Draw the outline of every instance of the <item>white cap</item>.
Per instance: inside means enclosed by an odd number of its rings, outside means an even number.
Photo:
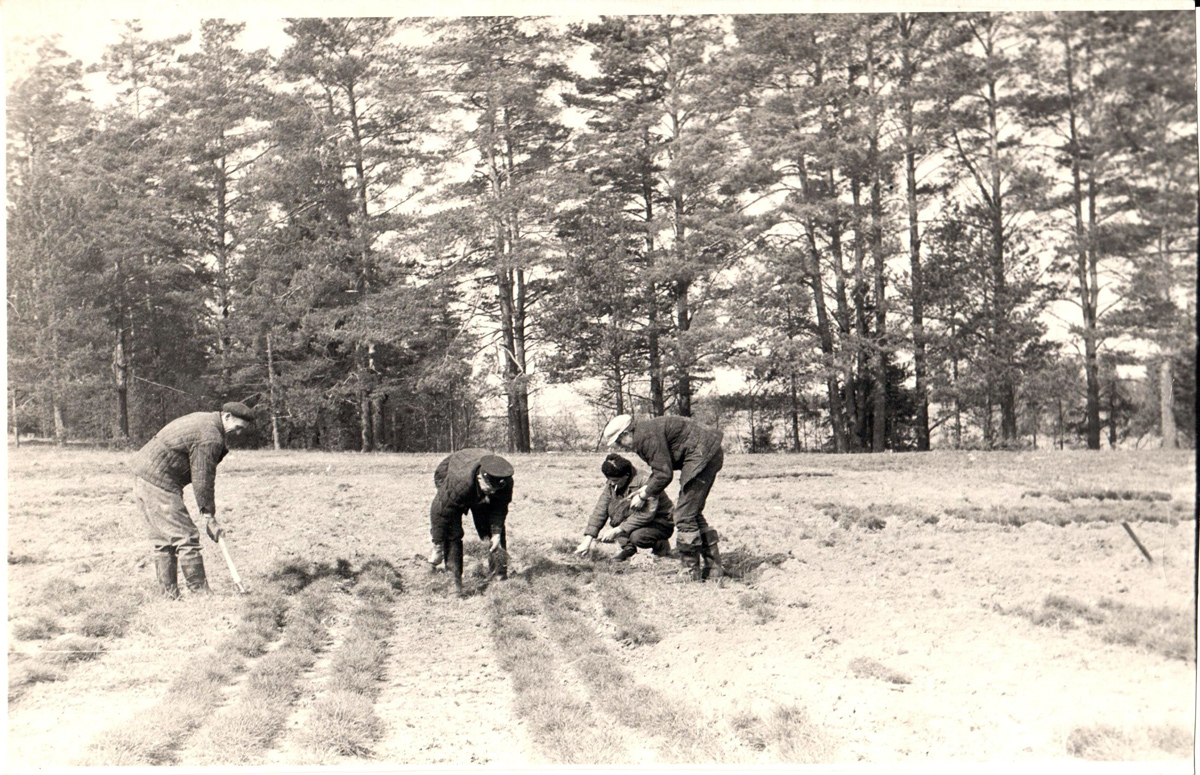
[[[603,432],[603,439],[605,446],[613,446],[617,440],[631,425],[633,421],[633,417],[627,414],[623,414],[615,417],[607,424]]]

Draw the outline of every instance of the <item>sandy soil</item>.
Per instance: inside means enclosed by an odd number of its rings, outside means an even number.
[[[1195,664],[1140,647],[1105,643],[1094,627],[1039,627],[1017,611],[1036,608],[1052,593],[1093,605],[1100,601],[1192,611],[1195,569],[1194,461],[1190,453],[936,454],[925,456],[730,456],[709,503],[708,519],[721,533],[725,556],[766,560],[760,573],[718,586],[674,583],[666,566],[640,554],[627,566],[596,571],[620,573],[642,613],[664,636],[654,645],[617,647],[637,679],[691,708],[716,730],[740,712],[768,715],[777,707],[802,706],[831,743],[826,763],[1023,765],[1072,760],[1066,741],[1074,730],[1105,725],[1124,730],[1194,727]],[[235,451],[220,468],[217,498],[242,574],[253,588],[272,564],[288,559],[361,561],[376,554],[395,562],[405,582],[376,711],[386,727],[371,759],[318,763],[509,767],[552,763],[530,738],[513,709],[513,690],[494,653],[486,593],[450,600],[443,574],[432,574],[415,555],[427,553],[431,473],[440,456],[346,455]],[[153,578],[127,528],[134,511],[123,454],[26,448],[9,451],[9,672],[52,644],[14,639],[11,626],[38,610],[38,592],[50,577],[66,576],[85,586],[110,580],[141,596]],[[86,762],[95,736],[154,705],[179,667],[213,647],[234,626],[237,599],[215,549],[205,543],[216,597],[172,604],[145,597],[128,634],[111,642],[101,659],[64,668],[64,680],[30,686],[9,704],[8,765],[22,770]],[[600,484],[597,456],[514,456],[518,489],[508,523],[513,570],[566,539],[577,541]],[[306,675],[289,724],[263,758],[267,765],[308,764],[293,741],[307,708],[321,692],[327,654]],[[1058,502],[1033,491],[1113,488],[1170,494],[1164,503]],[[1118,522],[1052,524],[1056,518],[1124,508],[1155,562],[1147,564]],[[1124,758],[1161,762],[1162,771],[1190,771],[1190,761],[1147,747],[1124,751]],[[982,514],[1017,508],[1051,518],[1018,527],[978,521]],[[870,658],[910,679],[900,684],[854,675],[852,660]],[[843,517],[866,512],[886,523],[876,531]],[[339,620],[333,620],[329,653],[337,649]],[[756,617],[754,600],[770,615]]]

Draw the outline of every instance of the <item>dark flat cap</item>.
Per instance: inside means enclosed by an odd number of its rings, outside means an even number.
[[[255,421],[255,416],[253,411],[243,403],[237,402],[227,402],[221,406],[221,411],[228,413],[235,417],[245,420],[252,423]]]
[[[479,471],[485,475],[492,478],[505,478],[513,476],[514,471],[512,465],[505,459],[497,455],[490,454],[483,456],[480,460]]]

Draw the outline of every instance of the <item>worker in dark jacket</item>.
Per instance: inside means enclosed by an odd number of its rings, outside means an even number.
[[[440,462],[433,475],[436,493],[431,506],[431,535],[433,546],[429,561],[435,567],[445,561],[445,566],[453,575],[456,592],[462,594],[463,550],[463,536],[462,517],[467,511],[471,511],[477,533],[481,540],[489,541],[489,572],[500,579],[507,579],[507,548],[505,523],[513,489],[513,468],[507,460],[482,449],[464,449],[453,453]]]
[[[216,516],[214,491],[216,467],[227,453],[226,436],[240,434],[253,423],[254,413],[242,403],[228,402],[217,412],[198,412],[179,417],[166,425],[137,452],[130,465],[135,475],[134,493],[144,520],[145,534],[152,544],[155,571],[161,590],[171,599],[179,596],[177,570],[181,569],[189,590],[195,593],[209,593],[199,539],[199,531],[189,514],[182,497],[184,486],[190,484],[201,516],[205,518],[207,534],[215,543],[223,532]]]
[[[674,530],[671,514],[673,503],[665,493],[647,500],[638,511],[631,508],[630,499],[647,481],[647,475],[639,472],[627,458],[612,452],[601,463],[601,470],[606,478],[606,483],[588,521],[583,538],[575,553],[590,556],[595,541],[607,542],[614,541],[621,547],[613,559],[620,562],[627,560],[637,553],[637,548],[651,548],[654,556],[670,556],[669,539]]]
[[[720,433],[684,417],[666,416],[635,420],[631,415],[619,415],[609,422],[603,433],[605,444],[635,452],[651,467],[651,473],[647,481],[631,496],[631,508],[640,508],[643,502],[659,496],[672,480],[674,470],[680,470],[680,491],[672,514],[676,533],[676,545],[680,553],[684,577],[694,580],[718,579],[723,575],[716,531],[708,526],[703,514],[706,501],[716,476],[724,464]]]

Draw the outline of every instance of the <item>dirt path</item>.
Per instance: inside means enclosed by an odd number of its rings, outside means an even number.
[[[435,574],[413,561],[402,568],[407,590],[396,599],[396,626],[385,677],[385,687],[376,704],[376,711],[388,726],[376,749],[375,760],[391,765],[465,765],[522,766],[533,760],[533,753],[511,709],[511,690],[506,674],[499,667],[493,653],[486,614],[487,596],[473,595],[460,600],[446,595],[444,573]]]

